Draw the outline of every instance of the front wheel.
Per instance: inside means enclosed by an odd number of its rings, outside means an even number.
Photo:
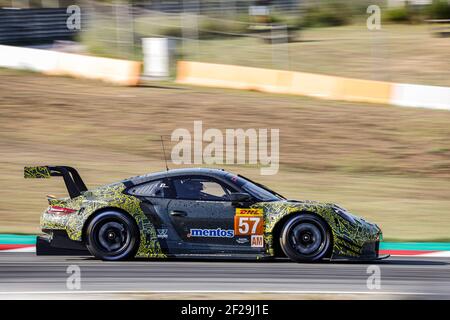
[[[124,260],[132,258],[136,255],[139,245],[139,230],[134,220],[124,213],[115,211],[105,211],[94,217],[88,226],[87,231],[87,247],[91,254],[97,258],[104,260],[111,261]]]
[[[296,262],[312,262],[322,260],[327,254],[331,244],[331,237],[328,226],[323,220],[316,216],[311,214],[303,214],[290,218],[283,227],[280,237],[280,244],[283,251],[287,257]]]

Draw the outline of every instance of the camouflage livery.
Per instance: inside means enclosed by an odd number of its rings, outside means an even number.
[[[163,258],[170,256],[175,256],[180,252],[175,250],[166,241],[168,237],[178,234],[172,242],[178,246],[181,242],[185,248],[192,248],[196,246],[185,242],[191,240],[188,226],[180,230],[165,219],[173,213],[169,203],[177,201],[176,198],[148,200],[138,196],[133,195],[128,192],[131,188],[158,180],[170,179],[181,176],[194,175],[208,176],[229,184],[235,182],[235,176],[222,170],[210,169],[178,169],[130,178],[117,183],[107,185],[91,190],[82,191],[79,196],[60,199],[48,198],[50,207],[44,212],[41,218],[41,229],[45,232],[61,231],[66,234],[69,240],[83,245],[86,239],[85,233],[91,218],[100,212],[107,210],[117,210],[127,213],[135,220],[140,232],[140,245],[136,257]],[[231,246],[229,241],[234,241],[234,245],[240,244],[241,249],[245,247],[257,258],[274,256],[280,253],[275,250],[278,240],[280,228],[290,216],[307,213],[319,216],[328,225],[332,241],[331,259],[371,259],[378,258],[378,244],[382,235],[379,227],[349,213],[336,205],[311,201],[292,201],[281,198],[277,201],[261,201],[251,204],[247,208],[262,209],[264,226],[263,231],[264,244],[260,249],[250,248],[250,241],[236,235],[229,239],[224,239],[222,251],[220,241],[212,244],[211,248],[220,252],[227,252]],[[49,170],[45,167],[26,167],[23,174],[27,178],[49,178],[56,169]],[[183,205],[186,209],[195,210],[207,210],[208,204],[193,200]],[[77,212],[73,214],[52,214],[49,210],[53,207],[69,208]],[[206,228],[208,232],[219,227],[213,220],[206,219]],[[158,212],[148,208],[149,202],[152,206],[167,209]],[[154,224],[161,216],[164,221]],[[203,244],[209,242],[206,240],[198,241]],[[224,230],[234,228],[224,226]]]
[[[83,241],[83,232],[87,219],[94,213],[107,208],[120,209],[128,213],[135,219],[140,230],[140,245],[137,255],[138,257],[157,258],[167,257],[162,251],[158,241],[155,229],[143,212],[140,206],[140,201],[135,197],[130,196],[123,193],[125,186],[121,183],[117,183],[102,187],[92,191],[87,191],[83,195],[73,199],[53,199],[49,200],[51,206],[62,206],[72,209],[77,210],[78,214],[74,215],[53,215],[45,212],[41,218],[41,230],[62,230],[66,231],[69,238],[75,241]]]
[[[336,214],[334,204],[327,204],[311,201],[282,201],[276,202],[259,203],[252,207],[263,208],[265,216],[265,239],[267,254],[274,255],[273,232],[276,225],[287,215],[303,213],[311,213],[319,216],[326,221],[332,233],[333,245],[332,258],[347,257],[359,257],[363,256],[363,249],[365,244],[378,241],[381,234],[381,230],[376,225],[369,223],[362,219],[354,216],[355,224],[353,224]]]
[[[25,167],[24,170],[24,178],[28,179],[33,178],[51,178],[50,171],[47,166],[38,166],[36,167]]]

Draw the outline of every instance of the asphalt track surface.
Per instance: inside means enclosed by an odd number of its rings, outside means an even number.
[[[197,293],[207,293],[213,298],[222,293],[239,292],[249,294],[256,293],[287,294],[291,293],[321,295],[377,295],[400,298],[439,299],[450,299],[450,258],[417,257],[394,257],[374,263],[327,262],[315,264],[297,264],[284,259],[272,261],[251,261],[190,259],[176,260],[139,260],[120,262],[105,262],[86,257],[71,257],[37,256],[33,253],[0,253],[0,299],[19,298],[31,295],[38,298],[44,298],[48,295],[75,293],[80,295],[95,294],[97,299],[110,294],[127,294],[138,293],[142,294],[169,293],[176,294]],[[68,274],[66,269],[71,265],[79,266],[81,274],[81,290],[68,290],[67,285]],[[368,278],[372,273],[367,271],[374,265],[378,266],[381,274],[380,288],[369,289],[367,285]]]

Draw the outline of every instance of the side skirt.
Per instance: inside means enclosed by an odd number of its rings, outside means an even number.
[[[165,258],[152,258],[138,257],[134,259],[141,260],[195,260],[222,261],[226,260],[233,261],[231,260],[242,261],[267,261],[276,259],[273,256],[257,254],[230,254],[221,253],[217,254],[167,254]]]

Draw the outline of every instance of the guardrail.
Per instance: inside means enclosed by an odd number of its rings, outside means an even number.
[[[388,104],[406,107],[420,107],[434,109],[450,110],[450,88],[434,86],[407,84],[402,84],[368,80],[356,79],[317,74],[237,66],[186,61],[179,61],[177,69],[177,82],[195,85],[259,91],[274,93],[301,95],[325,99]]]
[[[100,80],[116,84],[130,86],[137,85],[140,78],[141,64],[140,62],[99,57],[82,55],[48,50],[35,49],[0,45],[0,67],[29,70],[52,75],[66,75],[81,78]]]

